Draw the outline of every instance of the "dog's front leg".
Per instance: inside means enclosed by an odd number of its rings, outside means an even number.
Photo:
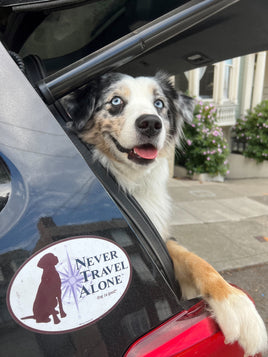
[[[238,341],[245,351],[245,356],[252,356],[259,352],[263,352],[267,347],[267,335],[265,326],[254,305],[247,295],[238,289],[228,284],[212,266],[201,258],[179,245],[173,239],[166,242],[168,250],[174,265],[175,275],[181,285],[183,297],[188,298],[193,297],[193,291],[196,295],[201,295],[209,304],[213,312],[213,314],[221,329],[225,337],[226,343],[231,343]]]

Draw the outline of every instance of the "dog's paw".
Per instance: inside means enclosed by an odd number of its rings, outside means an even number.
[[[252,301],[241,291],[233,287],[228,297],[221,300],[210,299],[209,303],[213,311],[214,316],[220,327],[225,337],[225,343],[234,343],[236,340],[242,346],[245,352],[245,356],[253,356],[258,353],[263,352],[267,349],[267,334],[265,326]]]

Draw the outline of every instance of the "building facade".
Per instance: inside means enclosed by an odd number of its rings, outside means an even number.
[[[250,54],[246,56],[231,59],[221,62],[192,70],[176,76],[175,81],[176,87],[181,91],[189,93],[189,95],[202,100],[205,102],[213,103],[217,109],[217,117],[218,123],[223,129],[226,136],[229,137],[230,128],[236,123],[236,119],[242,115],[246,114],[247,110],[253,108],[264,99],[268,99],[268,57],[265,52],[261,52],[254,54]]]
[[[180,74],[175,77],[175,85],[177,89],[194,97],[205,102],[214,104],[217,109],[217,124],[222,127],[224,134],[228,141],[231,151],[232,149],[231,131],[236,122],[236,119],[246,114],[249,109],[252,109],[263,100],[268,99],[268,57],[266,52],[261,52],[230,59],[211,65],[199,68]]]

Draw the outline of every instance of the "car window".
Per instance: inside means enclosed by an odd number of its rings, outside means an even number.
[[[0,155],[0,212],[4,209],[11,193],[11,179],[10,172],[2,157]]]
[[[16,45],[16,51],[23,57],[34,54],[38,56],[42,59],[47,74],[53,73],[59,69],[68,65],[118,39],[171,10],[189,1],[190,0],[166,0],[165,3],[154,6],[153,2],[140,0],[135,1],[125,0],[100,0],[98,1],[91,1],[72,8],[63,8],[48,12],[39,12],[40,18],[28,35],[24,34],[25,39]],[[35,18],[31,18],[31,23],[35,22]]]
[[[62,56],[81,48],[94,39],[102,27],[102,31],[117,17],[121,15],[123,6],[126,0],[102,0],[96,2],[83,5],[83,6],[51,12],[32,34],[27,40],[22,49],[21,54],[24,56],[33,53],[37,54],[44,59]]]

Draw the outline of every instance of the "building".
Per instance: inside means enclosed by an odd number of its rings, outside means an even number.
[[[261,101],[268,97],[268,65],[266,52],[259,52],[261,53],[247,55],[247,56],[230,59],[225,61],[192,70],[176,76],[175,81],[176,87],[192,96],[207,102],[211,102],[217,107],[218,115],[218,124],[222,126],[227,137],[230,129],[236,122],[236,118],[246,113],[248,109],[252,108]]]
[[[234,58],[179,74],[175,78],[175,84],[177,89],[205,102],[211,103],[215,105],[217,109],[217,121],[219,126],[221,126],[231,148],[232,147],[231,136],[231,132],[232,126],[236,124],[236,119],[247,113],[247,110],[253,108],[264,99],[268,99],[268,57],[266,52],[260,52],[240,57]]]

